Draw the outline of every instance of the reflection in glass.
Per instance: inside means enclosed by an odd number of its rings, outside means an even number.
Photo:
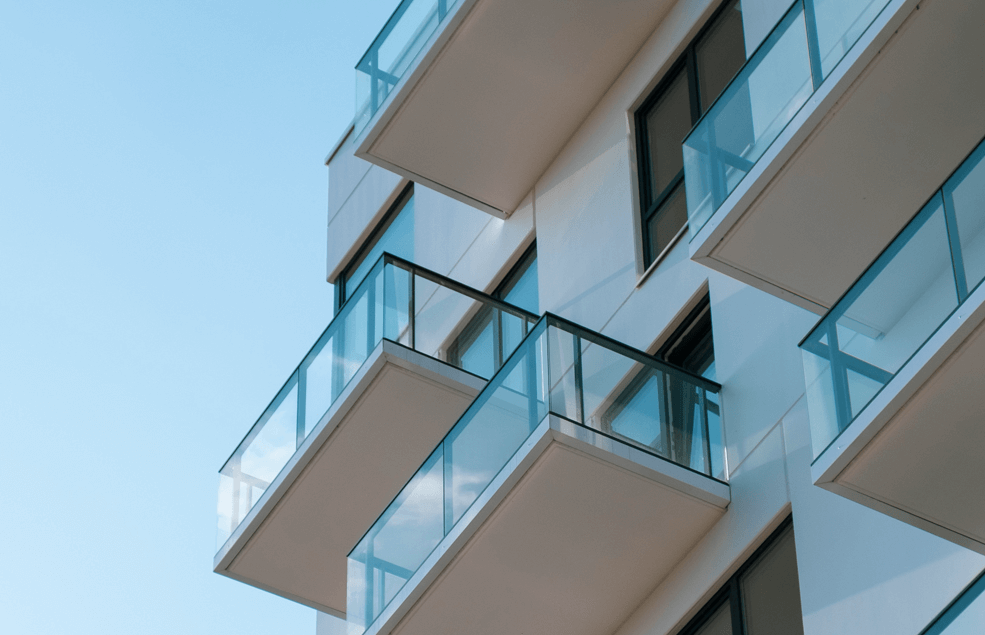
[[[977,578],[921,635],[980,635],[985,619],[985,574]]]
[[[754,565],[740,580],[745,632],[751,635],[794,635],[803,633],[803,626],[794,537],[793,531],[787,531],[773,542],[765,553],[758,557]]]
[[[981,282],[985,274],[982,233],[985,226],[985,162],[985,143],[978,147],[919,212],[802,343],[814,456],[819,456],[917,352]]]
[[[379,258],[303,360],[289,381],[246,436],[220,471],[218,499],[218,549],[229,538],[311,432],[325,420],[332,407],[384,337],[432,357],[437,357],[469,317],[478,313],[494,316],[509,332],[509,340],[497,340],[497,355],[481,354],[482,344],[471,355],[459,361],[459,365],[490,378],[520,342],[536,318],[490,297],[389,255]]]
[[[718,390],[717,385],[619,345],[552,316],[542,318],[440,444],[434,454],[349,555],[349,614],[357,617],[350,625],[359,633],[381,614],[393,597],[392,587],[378,588],[387,573],[403,581],[413,576],[437,544],[433,528],[441,527],[445,537],[471,509],[542,423],[548,413],[624,440],[704,474],[710,473],[708,434],[707,395]],[[410,530],[402,534],[399,511],[423,479],[437,479],[436,457],[441,457],[443,502],[415,507],[425,518],[415,518]],[[379,536],[398,536],[404,537],[390,541],[396,553],[386,560],[375,546]],[[612,404],[632,385],[640,384],[639,396],[618,408]]]
[[[889,0],[812,0],[808,2],[795,2],[773,31],[747,61],[733,81],[697,124],[684,142],[684,164],[690,231],[693,238],[757,162],[838,63],[858,40],[886,5]],[[741,43],[733,32],[708,39],[709,46],[738,49]],[[722,76],[731,70],[722,69]]]

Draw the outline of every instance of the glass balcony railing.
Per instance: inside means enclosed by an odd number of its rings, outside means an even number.
[[[981,143],[802,342],[814,457],[819,456],[845,429],[966,299],[985,277],[985,143]]]
[[[919,635],[979,635],[982,631],[982,626],[985,622],[985,574],[980,574],[940,615]]]
[[[796,0],[784,16],[711,107],[693,128],[683,143],[686,192],[690,233],[693,239],[794,117],[889,2],[889,0]]]
[[[538,323],[454,427],[349,555],[347,613],[351,633],[361,633],[373,622],[528,439],[548,414],[553,414],[703,474],[724,480],[726,471],[717,385],[549,314]]]
[[[536,321],[537,316],[389,254],[383,254],[220,470],[217,548],[221,548],[311,432],[317,426],[383,338],[390,340],[489,379],[518,345]],[[478,322],[489,325],[486,330],[491,333],[484,345],[471,347],[471,356],[447,355],[448,349],[457,347],[462,330]]]
[[[461,0],[403,0],[394,12],[356,66],[356,115],[354,121],[355,135],[360,134],[407,70],[428,39]]]

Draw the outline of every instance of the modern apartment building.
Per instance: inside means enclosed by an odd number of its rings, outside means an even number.
[[[337,292],[337,315],[220,471],[218,572],[319,610],[318,634],[379,635],[687,635],[968,634],[985,632],[985,424],[985,144],[985,3],[968,0],[403,0],[357,66],[357,114],[329,156],[328,278]]]

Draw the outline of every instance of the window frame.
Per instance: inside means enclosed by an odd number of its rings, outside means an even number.
[[[733,0],[723,0],[679,56],[669,67],[664,75],[643,101],[633,114],[635,133],[639,203],[640,232],[644,269],[648,269],[675,243],[688,225],[687,220],[671,240],[657,253],[652,253],[652,243],[649,229],[651,220],[658,216],[665,208],[665,204],[678,188],[684,188],[684,166],[660,193],[651,192],[651,178],[652,172],[650,144],[646,117],[668,92],[681,73],[686,75],[691,129],[696,125],[702,116],[700,87],[697,69],[697,50],[707,34],[711,31]],[[686,197],[686,191],[681,193]]]
[[[730,604],[732,635],[747,635],[745,628],[745,620],[741,584],[745,576],[761,561],[763,557],[789,530],[795,539],[792,513],[777,526],[763,542],[743,563],[739,568],[700,609],[690,621],[679,631],[676,635],[698,635],[707,623],[726,602]],[[801,623],[803,619],[803,611],[801,606]],[[800,573],[798,569],[798,583]],[[798,587],[798,599],[800,595]]]
[[[685,359],[704,346],[714,363],[714,343],[711,316],[710,294],[706,291],[659,347],[653,357],[698,376],[703,375],[683,365],[673,354],[678,351],[684,352]],[[599,421],[602,431],[624,442],[652,453],[655,449],[651,443],[646,443],[617,431],[614,426],[618,421],[619,417],[647,385],[654,375],[641,373],[626,384],[604,410]],[[663,379],[657,387],[656,397],[659,410],[665,415],[661,417],[663,425],[658,438],[669,444],[672,433],[670,422],[678,420],[672,413],[686,411],[687,407],[681,402],[680,397],[671,392]],[[711,451],[710,429],[704,442],[704,459],[707,463],[709,474],[712,478],[719,478],[714,472],[714,462]],[[673,457],[674,451],[672,444],[664,448],[668,457],[679,464],[684,464],[679,457]],[[711,412],[720,417],[722,411],[716,402],[709,402],[707,406]],[[694,451],[688,447],[688,454]]]
[[[487,326],[492,326],[494,367],[499,369],[504,361],[502,316],[500,311],[493,312],[489,307],[484,307],[469,318],[455,337],[451,339],[445,351],[446,361],[464,369],[461,364],[462,356],[477,341]],[[508,270],[490,295],[506,303],[505,297],[519,281],[523,274],[537,261],[536,239],[531,244]],[[529,325],[524,325],[524,337],[529,330]]]
[[[414,182],[409,182],[401,190],[382,217],[334,281],[335,311],[337,312],[344,306],[348,299],[345,292],[346,283],[353,271],[363,264],[363,260],[377,243],[400,213],[405,208],[406,204],[414,195]]]

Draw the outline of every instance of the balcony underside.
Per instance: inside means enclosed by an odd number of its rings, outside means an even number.
[[[674,3],[669,0],[627,0],[611,3],[588,0],[464,0],[431,39],[369,125],[355,155],[500,217],[511,215],[595,105]]]
[[[470,404],[486,382],[480,378],[384,339],[260,500],[215,557],[214,571],[340,617],[345,616],[347,555],[358,540]]]
[[[985,424],[985,285],[981,285],[866,407],[851,424],[817,459],[812,467],[815,484],[985,555]]]
[[[692,257],[708,266],[818,313],[832,306],[980,140],[985,134],[985,75],[982,71],[985,47],[979,28],[985,23],[985,3],[968,0],[933,0],[925,2],[894,0],[888,6],[690,244]]]
[[[451,533],[444,539],[367,632],[430,635],[524,633],[582,635],[613,632],[619,624],[727,511],[729,486],[550,414]]]

